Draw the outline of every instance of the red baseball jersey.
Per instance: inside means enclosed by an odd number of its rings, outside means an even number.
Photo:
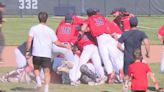
[[[111,27],[112,33],[122,34],[123,33],[120,29],[117,24],[112,21],[111,23]]]
[[[92,39],[93,39],[91,35],[87,34],[84,34],[82,38],[78,41],[78,47],[82,50],[84,46],[91,44],[95,44],[96,43],[90,40]],[[90,36],[90,39],[89,38]]]
[[[116,18],[115,16],[115,20],[114,18],[112,22],[114,22],[116,25],[117,23],[117,25],[122,32],[122,27],[121,20],[121,16],[117,16]]]
[[[76,42],[77,38],[78,31],[76,31],[75,25],[73,25],[69,23],[63,23],[59,25],[56,31],[56,34],[59,40],[59,41],[63,42],[67,42],[74,43]]]
[[[158,29],[158,33],[159,35],[164,36],[164,25],[162,26]]]
[[[83,23],[84,21],[85,20],[77,16],[73,16],[73,24],[75,25],[79,25]]]
[[[112,21],[112,22],[108,20],[107,21],[109,29],[108,31],[107,29],[107,33],[110,34],[117,33],[118,34],[122,34],[122,32],[118,26],[117,24]]]
[[[130,21],[129,23],[130,18],[134,16],[133,14],[129,14],[128,16],[125,16],[121,18],[122,26],[122,31],[126,31],[130,29],[131,28],[130,25]]]
[[[124,18],[123,16],[121,20],[122,24],[122,30],[125,31],[129,30],[130,28],[130,22],[129,24],[130,17],[128,16],[124,16]]]
[[[129,65],[128,71],[128,75],[131,76],[132,76],[131,87],[132,90],[147,90],[148,85],[148,81],[147,74],[148,72],[152,72],[151,71],[148,65],[144,63],[140,62],[134,62],[133,64]]]
[[[65,19],[62,19],[58,26],[59,26],[65,23]]]
[[[107,25],[105,17],[100,15],[94,15],[90,17],[88,17],[87,23],[88,21],[88,25],[90,29],[90,31],[93,37],[96,37],[102,34],[107,32],[107,30],[109,30]]]

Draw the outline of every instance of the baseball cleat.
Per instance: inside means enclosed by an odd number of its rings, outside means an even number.
[[[70,61],[63,61],[61,66],[58,67],[57,70],[58,73],[62,72],[66,73],[70,72],[68,71],[73,68],[73,63]]]
[[[75,82],[71,82],[70,85],[73,86],[78,86],[79,84]]]

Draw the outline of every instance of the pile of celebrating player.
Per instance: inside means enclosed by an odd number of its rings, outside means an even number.
[[[88,9],[87,11],[88,19],[85,20],[78,17],[73,14],[69,14],[65,16],[65,18],[59,25],[56,31],[56,35],[59,41],[60,41],[64,44],[67,44],[71,45],[73,49],[72,56],[71,60],[69,59],[68,61],[73,61],[71,62],[75,65],[73,67],[69,72],[70,81],[71,85],[77,85],[79,80],[83,74],[80,72],[83,72],[81,68],[85,64],[88,68],[87,64],[91,64],[94,66],[94,70],[91,71],[97,74],[97,78],[90,78],[94,80],[93,81],[89,81],[84,83],[89,83],[93,82],[98,83],[104,83],[106,80],[108,77],[108,83],[113,83],[113,80],[116,74],[119,82],[123,82],[123,53],[117,47],[117,40],[120,36],[122,32],[119,28],[115,23],[110,21],[103,16],[97,11],[93,9]],[[72,60],[73,58],[73,54],[74,52],[74,57],[77,57],[77,54],[79,59],[76,59]],[[55,51],[55,47],[53,50]],[[104,70],[105,67],[105,72]],[[107,74],[107,78],[106,77]]]
[[[141,31],[137,30],[138,21],[136,17],[128,12],[123,8],[113,10],[111,14],[116,18],[112,21],[110,21],[102,15],[100,14],[99,10],[89,8],[87,11],[88,19],[83,19],[79,17],[72,13],[67,14],[63,20],[60,23],[56,30],[56,34],[54,34],[53,30],[48,27],[46,23],[48,16],[47,12],[39,12],[38,17],[40,24],[33,26],[30,30],[27,43],[26,54],[26,58],[29,59],[30,57],[30,48],[32,48],[32,52],[33,60],[34,71],[36,78],[37,86],[38,88],[42,86],[40,75],[40,68],[43,68],[44,72],[45,90],[44,92],[48,92],[48,84],[50,80],[51,59],[53,62],[53,68],[57,73],[62,75],[63,83],[68,83],[72,85],[77,86],[80,82],[85,83],[91,85],[98,85],[102,84],[106,82],[110,84],[115,83],[113,82],[121,83],[124,81],[125,84],[127,81],[131,80],[133,86],[135,84],[135,87],[132,88],[132,91],[136,92],[139,90],[144,92],[145,88],[147,88],[147,84],[143,84],[144,86],[143,88],[139,88],[141,84],[136,84],[135,78],[140,79],[136,81],[139,81],[147,83],[147,72],[151,77],[157,90],[159,88],[158,84],[151,71],[147,65],[144,62],[142,55],[139,53],[141,49],[141,45],[142,41],[145,45],[146,51],[146,57],[149,57],[149,42],[147,37],[145,33]],[[143,70],[137,72],[134,68],[138,68]],[[139,74],[143,74],[144,77],[140,78]],[[61,62],[57,65],[57,61]],[[56,59],[56,53],[58,54]],[[63,60],[59,60],[60,57]]]

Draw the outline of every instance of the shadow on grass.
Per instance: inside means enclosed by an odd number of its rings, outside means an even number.
[[[153,87],[148,87],[149,92],[150,91],[157,92],[159,91],[155,91],[157,90]]]
[[[0,90],[0,92],[7,92],[4,90]]]
[[[36,92],[36,89],[32,88],[28,88],[18,87],[14,87],[16,88],[12,88],[11,90],[16,92],[20,91],[21,92]]]
[[[111,92],[109,91],[100,91],[103,92]]]

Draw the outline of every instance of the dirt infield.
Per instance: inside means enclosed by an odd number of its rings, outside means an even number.
[[[0,63],[0,66],[5,66],[3,67],[9,66],[10,68],[10,66],[14,67],[16,65],[15,60],[15,56],[14,51],[16,47],[17,46],[6,46],[3,52],[2,58],[3,58],[4,63]],[[161,62],[160,61],[160,57],[161,59],[162,52],[164,48],[163,45],[151,45],[150,50],[151,48],[150,52],[152,52],[150,54],[150,58],[148,59],[144,59],[147,61],[151,63]]]

